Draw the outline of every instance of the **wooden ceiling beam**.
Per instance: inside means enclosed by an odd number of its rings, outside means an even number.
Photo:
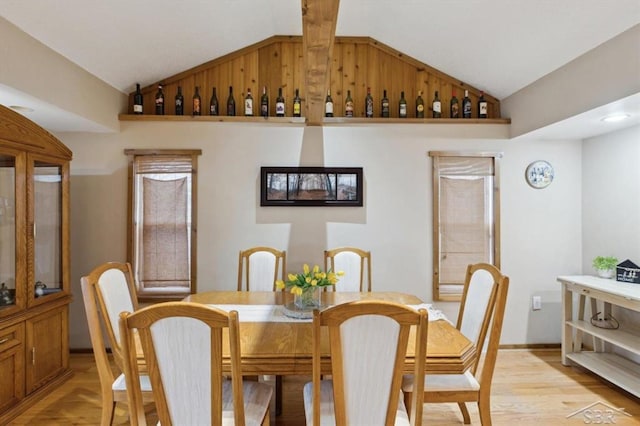
[[[324,114],[324,103],[329,83],[329,71],[332,58],[339,4],[339,0],[301,0],[302,6],[303,40],[305,87],[305,113],[307,125],[322,125]]]

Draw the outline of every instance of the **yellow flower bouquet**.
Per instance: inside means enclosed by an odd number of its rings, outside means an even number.
[[[289,272],[287,281],[279,280],[276,281],[276,288],[281,289],[288,288],[291,293],[295,295],[295,302],[296,306],[301,307],[317,306],[318,302],[314,302],[314,296],[318,295],[318,290],[322,287],[338,284],[339,277],[344,275],[344,271],[333,272],[329,270],[326,272],[320,271],[319,265],[315,265],[311,270],[308,264],[303,264],[303,273],[294,274]]]

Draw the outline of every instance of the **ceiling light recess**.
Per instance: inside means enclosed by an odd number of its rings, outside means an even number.
[[[619,122],[626,119],[630,117],[630,114],[626,113],[616,113],[614,114],[610,114],[602,118],[601,121],[608,123],[612,123]]]

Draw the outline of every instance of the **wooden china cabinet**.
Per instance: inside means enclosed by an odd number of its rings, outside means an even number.
[[[69,273],[69,164],[72,157],[71,151],[52,135],[23,116],[0,105],[0,424],[5,424],[71,376],[69,359],[68,306],[71,300]]]

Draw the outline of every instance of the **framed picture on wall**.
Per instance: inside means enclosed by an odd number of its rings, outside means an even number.
[[[330,167],[261,167],[261,206],[355,206],[359,207],[363,205],[363,172],[361,167],[334,168]]]

